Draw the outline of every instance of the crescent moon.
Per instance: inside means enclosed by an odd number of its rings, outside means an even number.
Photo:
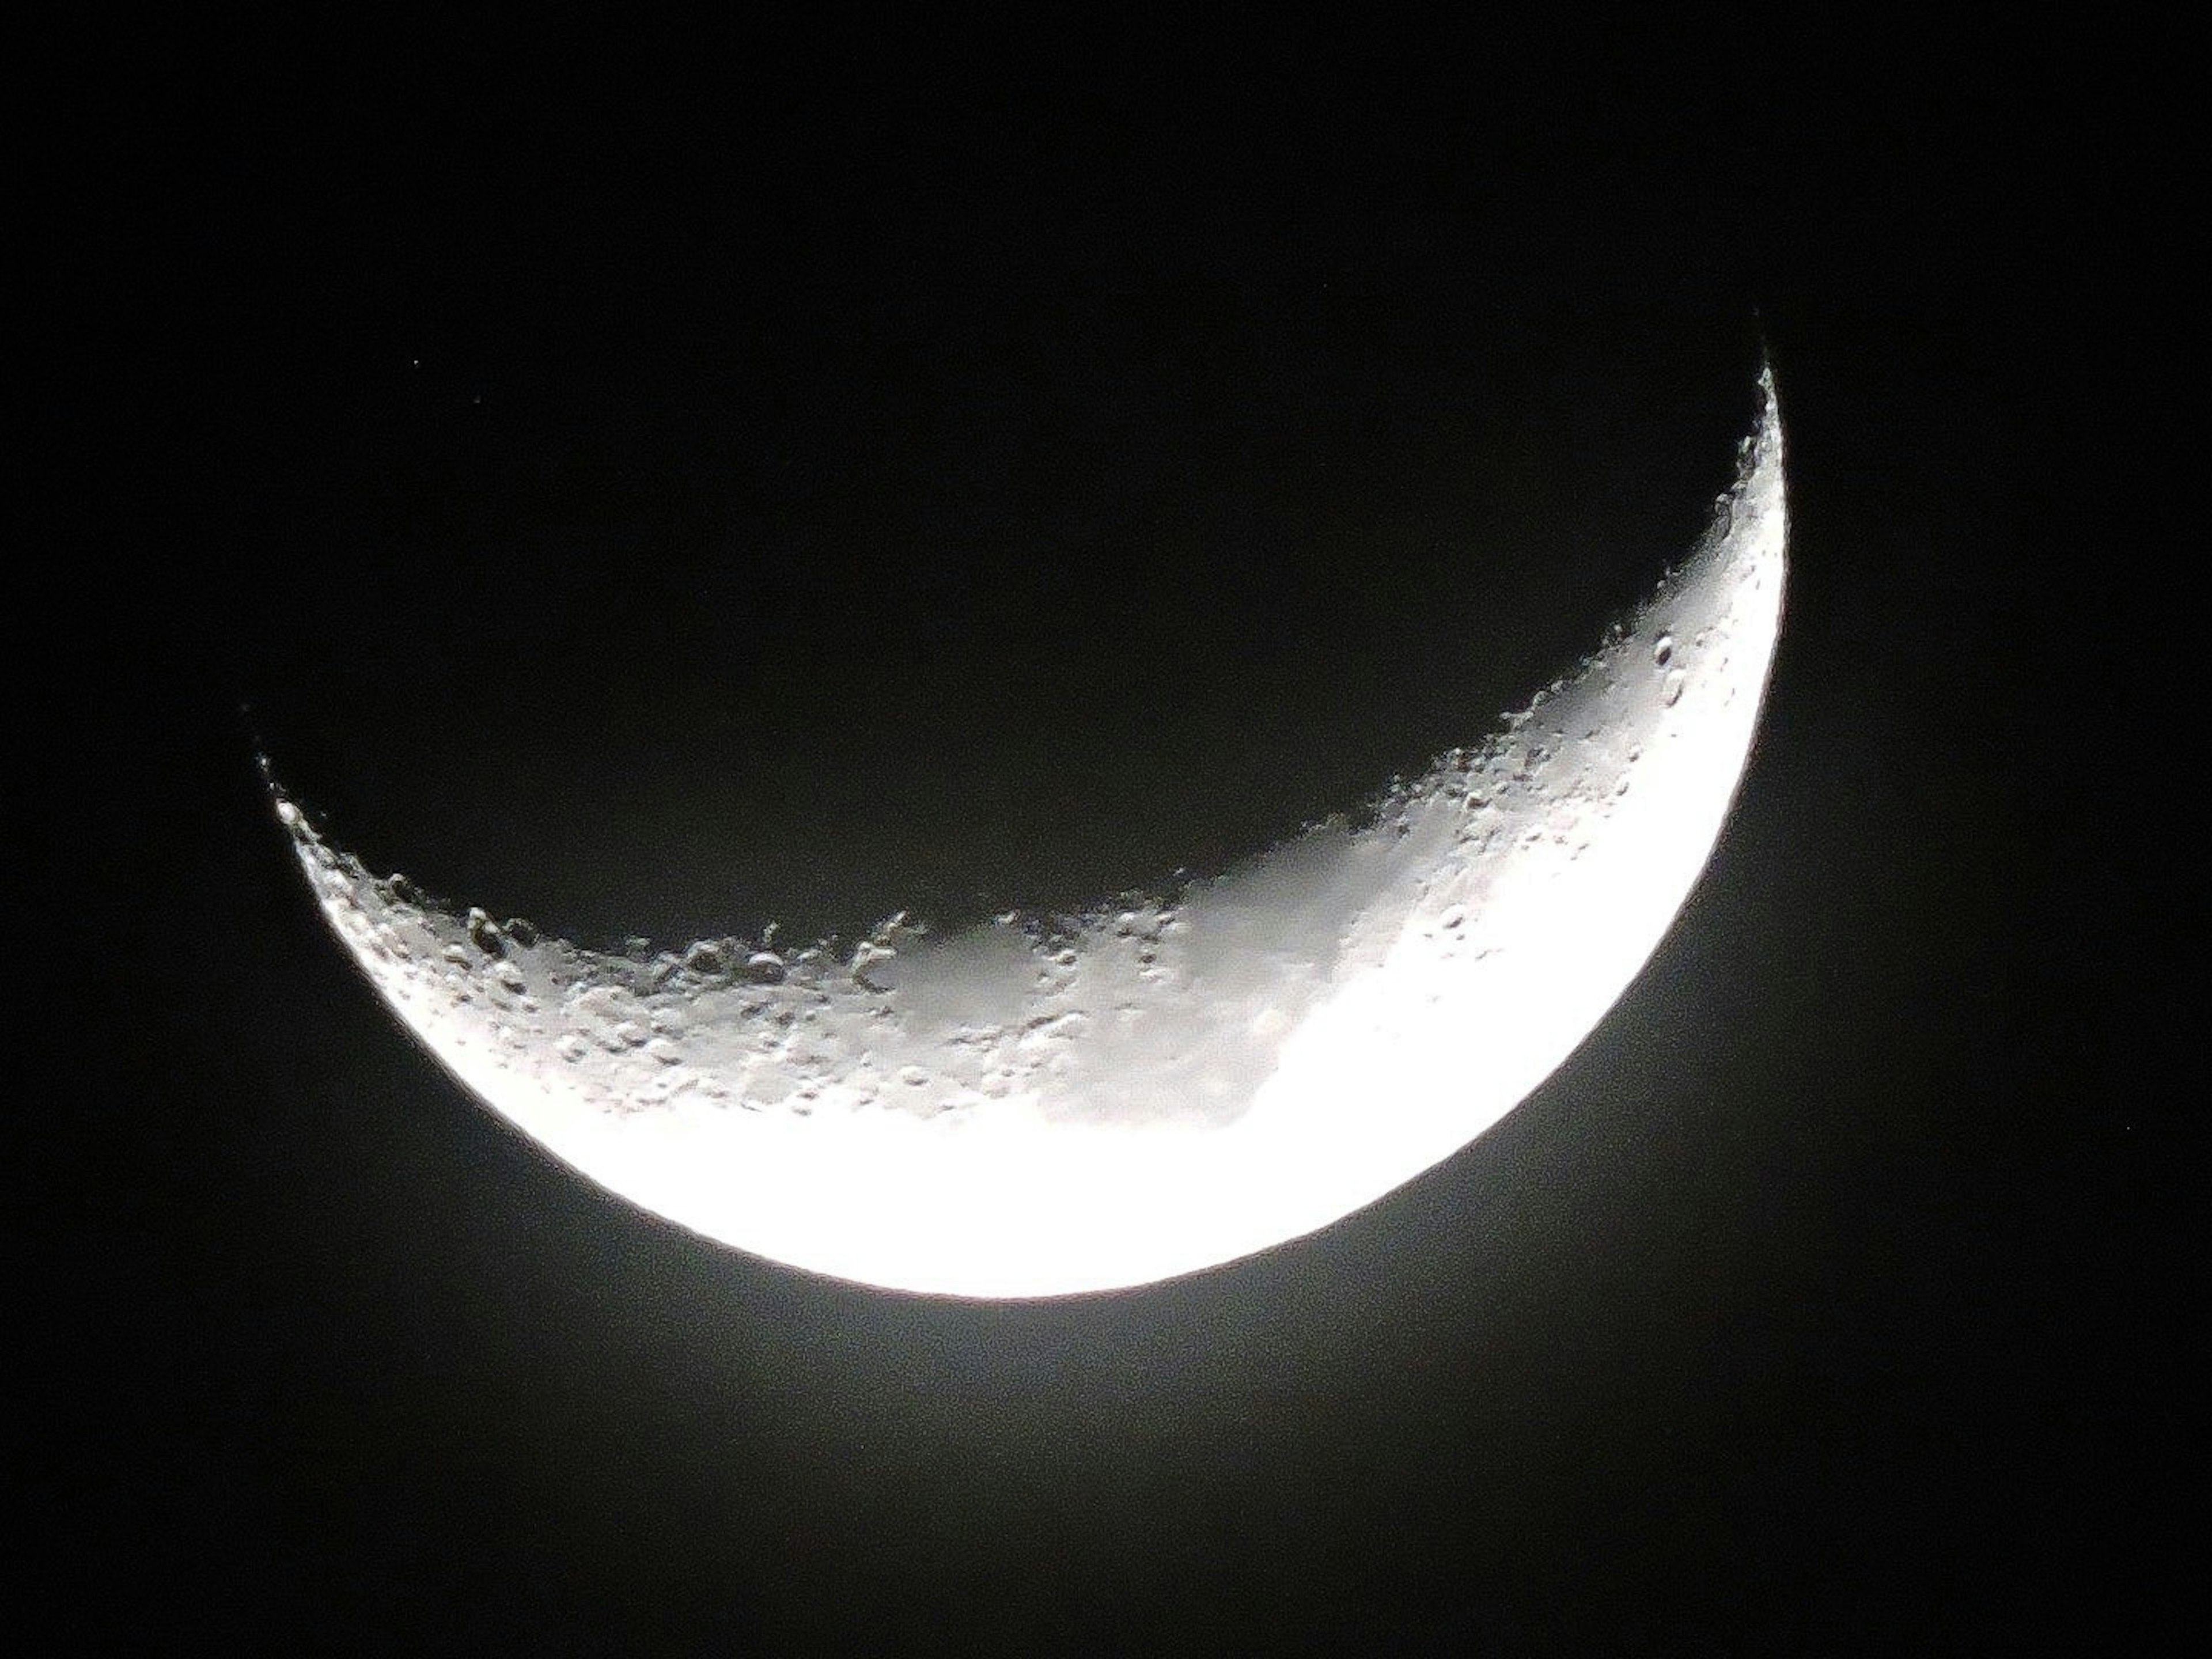
[[[479,911],[447,908],[331,846],[272,778],[272,802],[334,933],[407,1030],[482,1101],[586,1178],[706,1237],[805,1270],[892,1290],[974,1297],[1036,1297],[1130,1286],[1210,1267],[1321,1229],[1414,1177],[1481,1135],[1554,1070],[1597,1024],[1654,952],[1709,859],[1747,764],[1781,623],[1788,531],[1782,429],[1771,368],[1760,371],[1760,411],[1701,541],[1626,623],[1488,738],[1381,792],[1362,813],[1316,824],[1224,876],[1048,922],[1017,915],[944,934],[894,916],[851,953],[718,939],[641,961],[592,951]]]

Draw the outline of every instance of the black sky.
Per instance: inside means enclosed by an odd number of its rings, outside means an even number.
[[[2090,444],[2115,416],[2095,366],[2144,349],[2108,288],[2162,230],[2132,129],[2087,112],[2078,40],[1626,40],[1596,32],[1382,54],[1272,32],[1223,57],[1172,35],[808,50],[756,40],[467,39],[141,38],[58,58],[27,333],[40,407],[16,628],[36,771],[9,813],[60,991],[22,1002],[38,1062],[19,1105],[32,1373],[56,1402],[18,1428],[42,1579],[79,1644],[362,1652],[1959,1650],[2063,1638],[2138,1651],[2179,1604],[2191,1535],[2170,1520],[2196,1419],[2182,1376],[2189,1103],[2152,1083],[2148,1034],[2202,1014],[2202,982],[2170,969],[2188,905],[2121,835],[2079,829],[2081,781],[2114,763],[2178,672],[2143,646],[2118,547],[2100,542]],[[858,929],[903,904],[948,919],[1219,866],[1488,726],[1581,652],[1688,544],[1744,430],[1762,343],[1782,385],[1796,526],[1785,629],[1757,753],[1716,860],[1649,970],[1568,1066],[1474,1149],[1314,1240],[1143,1292],[1008,1308],[880,1297],[705,1247],[579,1183],[498,1126],[402,1037],[322,932],[256,790],[253,743],[373,865],[585,937]]]

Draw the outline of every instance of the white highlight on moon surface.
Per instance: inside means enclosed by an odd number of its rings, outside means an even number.
[[[722,939],[641,960],[591,951],[477,911],[450,912],[326,843],[301,808],[272,783],[276,807],[332,929],[410,1031],[480,1099],[577,1171],[632,1202],[708,1237],[788,1265],[885,1288],[978,1297],[1031,1297],[1135,1285],[1237,1259],[1322,1228],[1404,1183],[1479,1137],[1547,1077],[1603,1018],[1662,939],[1711,855],[1747,762],[1780,623],[1787,536],[1782,429],[1770,371],[1761,373],[1762,410],[1700,544],[1626,623],[1482,744],[1441,755],[1418,781],[1395,783],[1359,817],[1319,823],[1227,874],[1158,898],[1115,902],[1050,925],[1015,915],[942,936],[893,917],[851,954]]]

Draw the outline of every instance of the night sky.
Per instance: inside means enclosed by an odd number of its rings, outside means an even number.
[[[2182,1371],[2198,1106],[2157,1079],[2156,1035],[2203,1018],[2204,976],[2175,969],[2189,902],[2082,793],[2126,759],[2179,672],[2148,640],[2087,447],[2123,406],[2098,365],[2145,348],[2106,288],[2162,225],[2131,129],[2081,107],[2075,41],[1647,40],[1592,33],[1356,51],[1270,28],[1225,56],[1175,36],[818,42],[185,34],[82,44],[54,59],[20,392],[38,410],[14,631],[33,765],[8,811],[37,979],[15,1170],[24,1370],[42,1403],[15,1425],[39,1595],[83,1649],[593,1653],[1974,1650],[2038,1642],[2154,1648],[2202,1551],[2172,1519],[2200,1418]],[[758,930],[850,936],[900,907],[945,923],[1219,869],[1492,727],[1595,641],[1690,544],[1747,428],[1762,351],[1780,385],[1795,519],[1785,623],[1758,747],[1715,860],[1650,967],[1565,1067],[1474,1148],[1320,1236],[1164,1286],[1048,1304],[980,1305],[871,1293],[706,1245],[578,1181],[478,1107],[404,1036],[325,932],[258,791],[255,748],[369,865],[597,945]]]

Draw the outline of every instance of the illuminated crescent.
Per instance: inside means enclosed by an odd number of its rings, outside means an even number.
[[[595,953],[477,912],[447,912],[326,844],[299,806],[272,785],[276,808],[335,933],[410,1033],[480,1099],[583,1176],[702,1236],[796,1267],[878,1286],[971,1297],[1036,1297],[1137,1285],[1235,1259],[1325,1226],[1450,1156],[1509,1112],[1585,1038],[1651,956],[1708,860],[1747,763],[1781,621],[1787,530],[1782,433],[1771,373],[1761,373],[1762,409],[1702,542],[1626,624],[1488,739],[1384,792],[1358,817],[1316,825],[1222,877],[1047,924],[1014,915],[943,936],[894,917],[851,954],[713,939],[642,962]]]

